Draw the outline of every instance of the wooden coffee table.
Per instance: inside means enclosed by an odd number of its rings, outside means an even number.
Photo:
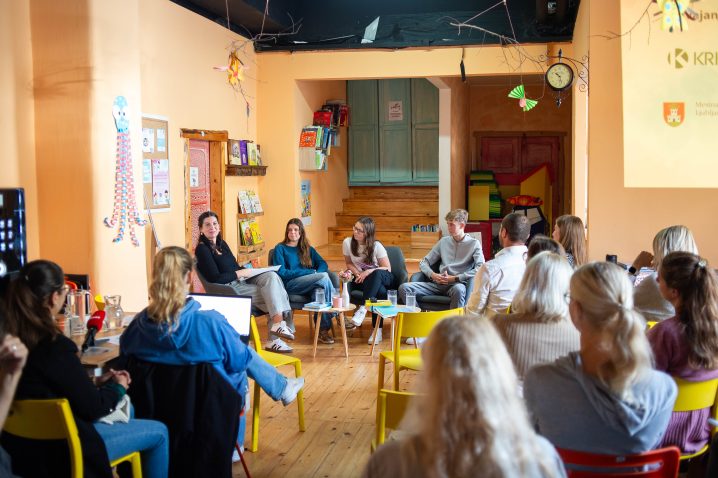
[[[335,307],[327,307],[322,309],[308,308],[304,308],[303,310],[312,312],[325,313],[334,313],[338,314],[338,318],[340,325],[342,338],[344,345],[345,356],[349,358],[348,347],[348,343],[345,324],[345,312],[352,311],[357,307],[353,304],[348,304],[348,307],[333,308]],[[313,347],[313,357],[315,357],[317,349],[319,331],[320,327],[315,325]]]

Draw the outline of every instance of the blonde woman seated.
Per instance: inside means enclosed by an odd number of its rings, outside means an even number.
[[[569,316],[567,303],[570,279],[573,271],[565,258],[552,252],[541,252],[529,261],[518,291],[512,303],[510,315],[494,315],[493,320],[513,360],[519,379],[523,380],[528,369],[537,364],[552,362],[556,359],[580,348],[579,335]]]
[[[565,476],[564,467],[554,448],[544,439],[536,434],[530,425],[524,404],[516,393],[517,381],[510,358],[490,321],[466,317],[454,317],[442,321],[434,328],[422,350],[424,368],[420,376],[419,389],[420,395],[414,398],[402,427],[410,433],[404,439],[389,442],[381,446],[372,456],[364,472],[364,477],[420,478],[425,477],[548,477]]]
[[[603,454],[636,454],[655,448],[660,442],[670,418],[678,389],[671,377],[653,369],[651,351],[644,332],[645,322],[633,307],[633,291],[625,272],[618,266],[604,262],[594,262],[583,266],[574,272],[570,286],[571,300],[569,306],[570,315],[580,334],[580,350],[549,364],[539,365],[529,370],[524,383],[524,396],[537,430],[557,447]]]
[[[585,234],[585,228],[583,222],[579,217],[570,215],[562,215],[557,218],[554,229],[552,233],[552,238],[561,244],[565,250],[567,259],[570,265],[575,268],[584,264],[588,261]]]
[[[692,234],[687,227],[680,225],[665,228],[659,231],[654,238],[652,245],[653,254],[643,251],[637,256],[629,270],[629,278],[635,283],[634,296],[635,307],[643,315],[646,320],[653,321],[661,321],[673,317],[675,313],[674,306],[662,296],[657,283],[658,277],[657,272],[660,268],[663,260],[669,253],[681,251],[698,254],[698,249]],[[643,268],[643,273],[639,274]]]

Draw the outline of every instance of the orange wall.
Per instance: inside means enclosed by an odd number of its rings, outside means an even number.
[[[635,2],[623,0],[618,2],[589,2],[590,29],[589,46],[591,56],[590,61],[589,130],[588,136],[589,152],[588,175],[589,225],[590,234],[589,253],[592,259],[602,259],[606,253],[618,254],[621,261],[632,261],[640,249],[650,250],[652,238],[659,229],[674,224],[684,224],[693,231],[702,255],[708,258],[714,265],[718,263],[718,244],[715,240],[718,230],[712,216],[716,195],[715,189],[623,188],[623,142],[621,44],[619,40],[606,40],[598,35],[621,31],[620,16],[625,10],[630,17],[637,19],[640,12],[636,13]],[[660,68],[647,62],[643,75],[648,79]],[[676,144],[675,154],[680,155],[680,145]],[[667,34],[654,29],[652,34]]]
[[[30,7],[28,2],[0,1],[0,81],[0,143],[4,152],[0,156],[0,188],[23,187],[25,191],[26,209],[26,224],[28,247],[28,258],[32,260],[40,256],[40,248],[36,173],[33,80],[30,17]]]

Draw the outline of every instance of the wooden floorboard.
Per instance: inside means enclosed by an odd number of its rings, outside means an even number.
[[[253,478],[274,477],[282,478],[293,477],[359,477],[370,455],[370,444],[375,432],[376,395],[379,351],[389,349],[389,325],[384,326],[387,339],[375,350],[373,358],[369,356],[370,346],[366,344],[370,329],[370,320],[364,323],[362,329],[349,338],[349,359],[345,358],[340,337],[333,345],[319,344],[316,358],[312,358],[312,347],[307,320],[301,312],[295,312],[296,339],[292,345],[295,350],[294,356],[301,359],[306,385],[304,391],[306,432],[299,432],[296,402],[284,408],[280,402],[274,402],[262,392],[259,449],[255,454],[247,450],[244,455]],[[407,390],[415,380],[416,374],[412,372],[402,372],[402,389]],[[245,445],[249,450],[251,439],[251,413],[249,412]],[[234,477],[245,477],[241,463],[235,463],[233,470]],[[392,370],[388,366],[385,375],[388,386],[392,383]],[[281,372],[288,376],[293,376],[293,367],[282,367]],[[266,321],[259,320],[265,323],[261,335],[266,335]]]

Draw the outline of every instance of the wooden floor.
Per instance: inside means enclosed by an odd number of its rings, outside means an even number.
[[[312,347],[309,335],[308,321],[304,312],[295,312],[296,340],[291,344],[295,351],[293,355],[302,359],[302,368],[306,383],[304,390],[306,431],[301,433],[298,429],[296,402],[284,408],[280,402],[274,402],[263,392],[261,400],[261,417],[258,453],[246,451],[245,456],[253,478],[274,477],[360,477],[369,456],[370,444],[375,432],[375,423],[378,359],[378,350],[388,350],[390,331],[388,323],[384,327],[385,339],[370,358],[367,340],[370,330],[369,317],[349,341],[349,359],[345,358],[340,337],[333,345],[319,344],[316,358],[312,358]],[[402,390],[408,390],[416,376],[414,372],[402,372]],[[251,418],[248,418],[245,446],[249,449],[251,437]],[[244,477],[244,472],[240,463],[235,463],[233,476]],[[293,377],[293,367],[286,367],[280,372]],[[392,371],[387,366],[386,383],[391,384]],[[266,337],[266,322],[260,319],[265,324],[261,335]]]

